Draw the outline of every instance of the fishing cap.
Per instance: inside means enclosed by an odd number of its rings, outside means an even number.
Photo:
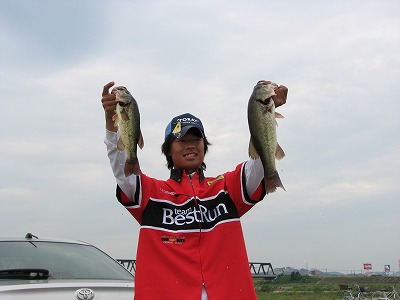
[[[174,117],[171,121],[167,126],[165,132],[165,141],[169,135],[173,135],[174,137],[179,138],[183,137],[188,131],[189,129],[194,128],[198,129],[204,139],[205,135],[204,130],[201,120],[198,118],[189,113],[186,113],[181,115]]]

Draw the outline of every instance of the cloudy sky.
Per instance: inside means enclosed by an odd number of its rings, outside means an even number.
[[[281,178],[286,188],[268,196],[242,219],[250,261],[271,262],[274,267],[316,268],[331,271],[360,271],[365,263],[371,263],[374,271],[383,271],[385,265],[390,263],[392,271],[398,271],[400,255],[400,142],[399,138],[400,84],[400,4],[399,0],[291,1],[222,0],[210,1],[107,1],[1,0],[0,7],[1,66],[0,70],[1,114],[0,236],[24,236],[28,231],[40,236],[83,240],[94,244],[117,258],[135,258],[139,225],[115,199],[115,182],[110,169],[103,140],[105,135],[104,114],[100,101],[102,88],[109,80],[127,86],[139,103],[145,147],[139,153],[142,169],[148,175],[162,179],[169,177],[160,149],[166,125],[174,115],[190,112],[201,118],[212,145],[206,159],[208,177],[230,170],[248,158],[247,102],[256,82],[262,78],[289,87],[288,103],[277,110],[286,117],[279,120],[278,139],[287,156],[277,163]]]

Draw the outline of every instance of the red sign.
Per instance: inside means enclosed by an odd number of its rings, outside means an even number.
[[[363,266],[364,266],[364,270],[371,270],[372,268],[372,264],[368,263],[364,263]]]

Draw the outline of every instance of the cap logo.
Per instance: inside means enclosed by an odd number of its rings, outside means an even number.
[[[181,122],[177,122],[177,123],[174,128],[172,132],[172,134],[176,136],[176,137],[180,136],[181,128]]]
[[[181,118],[176,120],[179,122],[183,122],[185,123],[190,122],[194,122],[194,123],[198,122],[198,120],[194,118]]]

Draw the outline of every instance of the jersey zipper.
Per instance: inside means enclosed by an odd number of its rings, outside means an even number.
[[[198,223],[199,227],[198,248],[198,252],[199,254],[201,271],[202,281],[202,286],[205,287],[205,284],[203,272],[203,267],[202,256],[200,250],[200,245],[202,238],[202,226],[201,221],[200,219]],[[194,198],[195,208],[197,210],[200,212],[199,204],[198,204],[196,191],[193,183],[192,176],[193,175],[189,175],[190,182],[190,186],[191,185]]]

